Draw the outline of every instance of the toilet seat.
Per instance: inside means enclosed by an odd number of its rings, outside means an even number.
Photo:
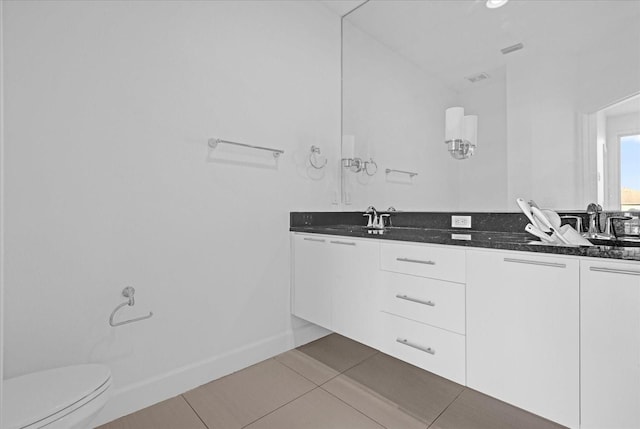
[[[4,401],[5,423],[8,429],[29,429],[55,427],[55,422],[72,413],[83,414],[79,409],[84,407],[88,409],[100,409],[107,400],[105,393],[111,386],[111,376],[109,368],[103,365],[93,364],[86,364],[59,368],[28,374],[10,379],[4,380]]]

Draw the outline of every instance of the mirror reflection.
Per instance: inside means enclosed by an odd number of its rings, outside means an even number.
[[[597,202],[610,211],[640,206],[640,13],[640,1],[614,0],[592,1],[570,0],[545,1],[513,0],[498,8],[488,9],[486,0],[369,1],[343,18],[343,132],[342,203],[357,209],[371,205],[384,208],[393,206],[400,210],[447,211],[517,211],[516,198],[532,199],[542,206],[559,210],[584,210],[590,202]],[[472,156],[465,156],[464,144],[472,145]],[[462,124],[476,121],[475,130]]]

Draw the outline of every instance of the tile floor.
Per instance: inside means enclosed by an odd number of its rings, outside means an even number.
[[[380,429],[561,429],[559,425],[393,358],[335,333],[323,338],[214,381],[175,397],[99,427],[98,429]]]

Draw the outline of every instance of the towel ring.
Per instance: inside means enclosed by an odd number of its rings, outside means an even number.
[[[309,161],[312,167],[316,169],[321,169],[325,167],[328,161],[325,157],[323,163],[318,161],[317,157],[321,155],[320,148],[314,145],[312,145],[310,150]]]

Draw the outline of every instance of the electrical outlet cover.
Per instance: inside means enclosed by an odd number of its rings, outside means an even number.
[[[471,228],[471,216],[452,215],[451,218],[451,224],[452,228]]]

